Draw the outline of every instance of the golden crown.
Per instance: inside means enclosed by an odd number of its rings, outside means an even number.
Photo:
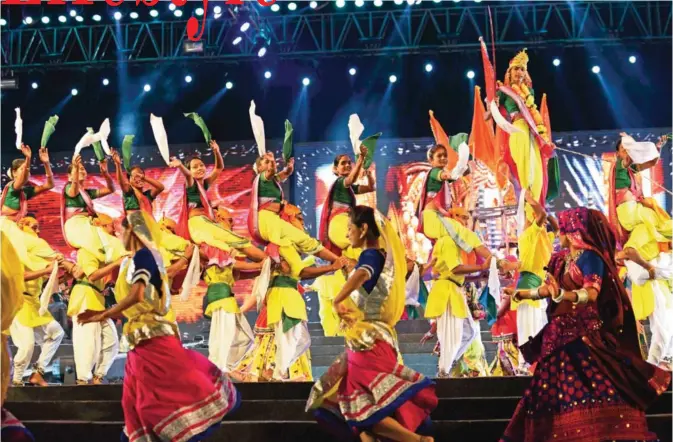
[[[525,69],[527,69],[527,65],[529,60],[529,58],[526,52],[526,48],[523,49],[523,50],[519,52],[516,56],[511,59],[509,65],[511,67],[518,66],[516,67],[521,67]]]

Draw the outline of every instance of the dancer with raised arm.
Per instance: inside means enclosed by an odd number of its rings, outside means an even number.
[[[78,321],[86,324],[107,321],[122,314],[129,319],[123,329],[131,348],[128,354],[125,369],[122,403],[125,423],[122,440],[157,439],[168,441],[200,440],[219,426],[223,418],[240,404],[240,396],[228,378],[214,365],[198,352],[186,349],[181,344],[177,327],[165,318],[170,302],[168,283],[160,253],[157,248],[158,226],[150,216],[141,210],[128,215],[124,223],[124,241],[127,248],[133,252],[134,271],[132,277],[130,291],[117,299],[118,305],[104,311],[86,311],[78,317]]]
[[[433,442],[432,437],[418,435],[416,431],[429,417],[437,402],[432,381],[398,362],[399,354],[397,338],[394,327],[404,311],[406,260],[402,243],[387,219],[370,207],[357,206],[350,212],[349,239],[352,247],[363,249],[356,268],[334,301],[334,307],[339,313],[345,327],[346,350],[313,386],[306,409],[315,410],[318,420],[335,431],[342,431],[341,441],[356,434],[364,441],[374,441],[383,438],[404,442]],[[381,238],[386,249],[379,249]]]

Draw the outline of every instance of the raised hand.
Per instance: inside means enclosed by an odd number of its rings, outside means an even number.
[[[360,157],[364,159],[366,156],[368,152],[368,148],[365,145],[361,144],[360,147]]]
[[[177,168],[181,167],[182,163],[177,157],[172,157],[169,163],[169,167],[173,168]]]
[[[41,147],[39,150],[39,158],[42,163],[49,163],[49,156],[48,151],[46,147]]]
[[[26,158],[28,161],[32,156],[32,152],[30,146],[23,144],[22,144],[20,149],[22,153]]]
[[[112,160],[116,166],[122,165],[121,164],[121,159],[117,151],[113,148],[111,148],[111,156]]]
[[[78,167],[82,165],[82,158],[79,154],[74,157],[72,162],[73,166],[73,168],[80,168]]]
[[[209,144],[210,148],[215,152],[219,152],[220,151],[220,147],[219,146],[215,140],[211,140]]]
[[[293,173],[294,169],[294,165],[295,161],[294,157],[292,158],[290,158],[286,167],[289,174]]]
[[[99,167],[101,174],[106,175],[108,174],[107,160],[103,160],[99,162]]]

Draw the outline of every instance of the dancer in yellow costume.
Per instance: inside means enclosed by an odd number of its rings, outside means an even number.
[[[492,257],[490,251],[482,243],[476,233],[468,229],[465,225],[469,219],[469,214],[463,209],[455,208],[450,210],[452,234],[441,237],[435,244],[432,254],[432,259],[436,261],[432,269],[433,275],[438,275],[432,285],[428,298],[425,314],[426,319],[437,319],[437,334],[440,345],[439,372],[438,377],[448,377],[453,364],[462,354],[470,343],[469,336],[463,336],[463,329],[465,321],[469,321],[469,312],[463,287],[466,274],[482,271],[489,269]],[[463,263],[461,251],[469,253],[473,251],[485,261],[481,265]]]
[[[347,236],[348,222],[348,211],[357,204],[355,195],[375,192],[375,179],[371,168],[367,169],[366,174],[368,183],[364,185],[355,184],[361,172],[367,153],[367,147],[361,144],[360,153],[354,167],[351,158],[344,154],[336,156],[333,166],[333,172],[337,175],[337,179],[330,188],[323,206],[320,224],[319,238],[324,246],[339,256],[350,248]],[[359,253],[354,250],[349,256],[352,260],[357,260]]]
[[[208,175],[204,162],[198,157],[189,157],[184,165],[178,158],[173,158],[170,163],[170,167],[178,168],[185,177],[186,185],[182,207],[176,233],[184,238],[189,238],[197,245],[205,244],[224,251],[234,248],[242,252],[251,259],[258,262],[263,260],[267,257],[262,251],[253,246],[247,238],[240,236],[225,228],[216,221],[214,212],[206,192],[210,186],[214,184],[224,168],[223,160],[218,143],[213,140],[210,145],[215,158],[215,166],[212,172]]]
[[[79,250],[84,249],[89,254],[94,256],[96,260],[106,263],[111,263],[128,254],[124,249],[121,240],[107,233],[101,228],[94,225],[93,220],[97,217],[93,204],[93,199],[101,198],[114,192],[115,187],[112,178],[107,169],[107,161],[103,160],[99,163],[101,175],[105,179],[106,187],[96,189],[84,187],[87,174],[80,155],[76,155],[68,168],[69,181],[65,186],[61,196],[61,220],[64,237],[66,241],[71,247]]]
[[[497,97],[501,113],[514,128],[510,130],[508,143],[509,151],[521,189],[530,189],[535,200],[542,201],[546,198],[547,180],[546,160],[550,157],[553,148],[547,128],[535,103],[535,93],[532,86],[532,81],[527,69],[529,59],[525,49],[511,59],[503,83],[498,82]],[[495,118],[496,124],[501,125],[501,118]]]
[[[46,308],[51,299],[51,292],[45,292],[46,300],[41,299],[43,287],[56,265],[77,277],[81,276],[81,271],[72,263],[63,260],[62,255],[53,252],[55,259],[50,262],[45,261],[43,269],[36,271],[25,271],[24,276],[25,284],[24,301],[20,311],[15,318],[10,328],[12,339],[17,348],[17,352],[14,359],[14,369],[13,384],[23,386],[23,374],[30,363],[36,342],[41,348],[40,356],[33,367],[33,372],[27,382],[32,385],[48,386],[43,376],[46,369],[58,348],[65,334],[61,326]],[[39,239],[39,222],[32,216],[26,216],[18,223],[25,233]],[[58,275],[55,280],[48,281],[49,287],[53,289],[58,286]],[[49,248],[45,240],[42,248]],[[42,304],[43,300],[47,305]]]
[[[0,358],[1,362],[0,373],[1,380],[0,407],[4,407],[7,391],[9,386],[11,370],[11,355],[7,336],[9,332],[10,325],[21,308],[23,301],[24,282],[23,278],[24,268],[19,257],[12,244],[4,232],[0,230],[0,281],[1,311],[0,326],[2,331],[1,336]],[[10,412],[2,408],[2,440],[22,440],[29,441],[33,440],[32,435]]]
[[[9,173],[11,180],[2,191],[1,202],[0,229],[6,233],[6,237],[11,241],[22,263],[30,270],[38,270],[44,264],[40,261],[32,262],[27,249],[31,249],[31,256],[41,258],[55,258],[51,254],[51,248],[40,250],[41,243],[29,235],[25,235],[16,223],[28,214],[28,200],[54,187],[53,174],[50,166],[47,148],[40,148],[39,157],[45,168],[46,180],[45,184],[38,186],[29,185],[30,171],[30,166],[32,155],[30,147],[22,144],[21,151],[25,155],[25,159],[15,159],[12,163]]]

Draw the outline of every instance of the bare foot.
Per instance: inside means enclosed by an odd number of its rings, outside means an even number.
[[[98,376],[94,376],[93,379],[92,384],[95,385],[103,385],[105,382],[103,377]]]
[[[369,433],[363,431],[363,432],[360,433],[360,441],[363,442],[376,442],[377,440],[374,436]]]
[[[430,436],[421,436],[420,438],[420,442],[434,442],[434,438]]]
[[[46,387],[49,385],[48,384],[44,379],[42,375],[39,371],[34,371],[33,373],[28,380],[29,384],[36,386]]]

